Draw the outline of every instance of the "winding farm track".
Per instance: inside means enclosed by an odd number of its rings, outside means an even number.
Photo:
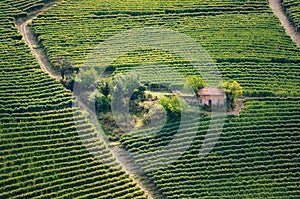
[[[27,20],[19,25],[19,29],[25,41],[28,45],[30,48],[32,53],[36,58],[42,70],[49,74],[52,77],[58,80],[60,80],[60,76],[54,73],[53,70],[50,69],[51,64],[43,50],[42,50],[35,47],[39,44],[38,43],[32,31],[28,28],[27,24]]]
[[[36,58],[42,70],[49,74],[53,78],[60,80],[61,77],[55,73],[51,69],[51,64],[45,52],[41,49],[37,48],[38,44],[37,38],[35,36],[33,32],[27,25],[28,21],[29,21],[35,17],[41,12],[49,8],[62,0],[58,0],[54,2],[47,5],[43,8],[32,13],[27,17],[23,19],[16,21],[17,27],[20,31],[26,43],[30,48],[32,53]],[[286,32],[292,39],[296,43],[299,48],[300,46],[300,33],[296,31],[296,29],[290,22],[286,16],[280,0],[269,0],[269,4],[272,9],[274,13],[279,19]],[[133,161],[128,160],[128,155],[122,153],[117,146],[110,146],[109,149],[121,164],[124,169],[133,177],[135,182],[147,193],[150,199],[153,199],[154,192],[156,193],[158,191],[151,191],[147,188],[145,186],[139,179],[135,178],[136,170],[132,162]],[[91,113],[88,107],[79,101],[78,103],[82,108]],[[92,117],[92,122],[96,129],[97,118]]]
[[[30,13],[28,17],[16,21],[17,28],[18,28],[26,43],[29,47],[32,53],[36,58],[42,70],[47,73],[53,78],[59,81],[61,78],[61,76],[56,74],[51,68],[51,64],[52,65],[43,49],[39,48],[38,41],[34,33],[27,25],[28,22],[35,17],[41,12],[52,7],[54,5],[63,0],[58,0],[47,5],[43,8],[36,11]],[[121,164],[123,169],[127,171],[133,179],[144,191],[148,196],[149,199],[154,199],[153,195],[160,195],[155,189],[152,184],[148,184],[151,190],[144,185],[141,180],[137,178],[138,172],[137,172],[133,162],[129,160],[129,155],[122,152],[125,152],[117,146],[108,146],[109,150],[120,164]],[[90,115],[89,120],[99,132],[97,126],[98,121],[91,110],[83,103],[77,99],[78,104],[82,109],[87,111]],[[100,139],[103,140],[105,139]]]
[[[28,14],[28,16],[22,19],[17,20],[16,23],[17,27],[20,31],[20,32],[24,39],[27,45],[29,46],[32,53],[36,58],[42,70],[47,73],[52,77],[58,80],[60,80],[60,76],[55,73],[51,69],[51,63],[43,49],[37,48],[38,44],[38,42],[34,34],[27,25],[28,22],[35,17],[41,12],[46,10],[50,8],[57,3],[62,1],[63,0],[58,0],[54,2],[52,2],[44,6],[44,8],[39,9]]]
[[[292,24],[287,17],[285,11],[284,13],[284,9],[282,5],[282,0],[269,0],[269,4],[274,13],[279,19],[286,32],[292,39],[297,45],[299,48],[300,46],[300,34]]]

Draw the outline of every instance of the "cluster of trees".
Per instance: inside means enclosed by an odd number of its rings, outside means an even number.
[[[92,82],[96,82],[97,84],[96,91],[91,94],[89,98],[89,102],[94,105],[98,116],[109,138],[113,140],[118,140],[123,133],[125,133],[121,130],[127,127],[125,126],[138,125],[133,123],[126,123],[129,121],[133,122],[127,118],[122,117],[128,117],[128,113],[136,123],[141,117],[143,118],[149,112],[149,108],[144,105],[143,102],[148,101],[152,101],[152,96],[144,93],[148,88],[141,83],[139,75],[135,74],[119,74],[112,77],[111,76],[104,78],[100,79],[98,82],[96,81],[94,73],[92,68],[91,71],[86,71],[85,75],[80,77],[80,80],[83,87],[84,85],[88,89]],[[120,128],[120,124],[117,125],[115,118],[117,117],[119,121],[124,121],[124,125],[122,122],[122,129]],[[129,106],[129,113],[127,112],[128,110],[125,106]],[[146,124],[147,122],[142,121],[141,124]]]
[[[124,75],[120,74],[115,76],[114,75],[114,80],[110,78],[101,79],[97,86],[97,92],[95,101],[97,110],[99,112],[106,112],[111,110],[110,106],[114,106],[116,110],[121,110],[125,105],[128,101],[138,103],[138,102],[146,100],[146,94],[145,96],[146,87],[140,83],[140,77],[136,74],[128,74]]]
[[[167,113],[167,115],[169,119],[170,120],[178,118],[181,116],[182,109],[185,103],[185,102],[176,96],[174,95],[175,96],[167,97],[162,97],[159,101],[159,102],[165,109]]]
[[[102,79],[98,85],[96,94],[92,97],[95,97],[95,101],[96,111],[99,113],[106,113],[111,111],[111,106],[114,106],[115,110],[123,110],[125,106],[125,102],[130,104],[130,110],[131,114],[139,114],[139,111],[144,112],[148,112],[142,107],[140,107],[140,102],[144,101],[148,99],[144,92],[148,89],[145,85],[141,84],[140,77],[136,74],[120,74],[115,76],[114,75],[114,80],[110,77],[111,78]],[[169,96],[165,96],[159,99],[158,103],[163,106],[167,113],[169,119],[180,118],[182,109],[186,106],[186,102],[174,95]],[[219,86],[225,91],[228,110],[233,110],[237,99],[241,97],[242,93],[242,88],[238,82],[230,80],[224,82]],[[198,90],[207,86],[207,85],[200,76],[192,75],[186,77],[187,81],[184,86],[187,90],[188,87],[192,88],[198,98]],[[93,77],[96,72],[92,69],[87,75],[82,77],[83,84],[87,86],[96,81]]]
[[[71,90],[73,90],[73,88],[75,80],[74,74],[79,72],[79,68],[78,67],[74,67],[74,65],[71,59],[67,58],[59,57],[53,59],[53,65],[59,72],[61,76],[61,83],[67,88]]]
[[[112,101],[114,102],[113,106],[117,107],[123,104],[122,100],[128,98],[132,100],[145,100],[145,92],[147,88],[140,83],[139,75],[135,74],[129,74],[125,75],[119,74],[113,78],[118,80],[113,83],[112,79],[107,78],[106,80],[102,81],[98,84],[98,92],[94,95],[95,99],[96,107],[97,111],[101,112],[105,112],[109,111]],[[68,88],[72,90],[74,83],[74,73],[78,73],[79,69],[73,66],[73,64],[71,60],[67,58],[63,58],[59,57],[54,59],[54,66],[56,66],[60,72],[61,78],[61,82]],[[242,88],[237,81],[224,81],[220,87],[224,89],[226,96],[227,105],[229,110],[233,110],[235,105],[236,100],[242,95]],[[174,97],[166,97],[161,99],[160,102],[169,114],[170,116],[177,117],[179,116],[180,104],[177,97],[173,96]],[[207,86],[205,82],[202,77],[195,75],[191,75],[186,77],[186,82],[184,86],[185,91],[192,88],[198,98],[198,90]],[[80,80],[79,80],[84,88],[89,88],[96,82],[97,78],[97,73],[95,69],[91,68],[86,71],[80,75]],[[112,90],[114,93],[113,95],[109,95]],[[117,97],[112,100],[111,98],[113,96]],[[120,109],[123,107],[119,107]]]
[[[90,102],[94,103],[97,113],[103,113],[101,114],[111,113],[112,107],[113,106],[115,110],[124,110],[126,103],[129,103],[130,107],[130,114],[138,114],[139,110],[144,114],[150,110],[145,110],[145,108],[141,107],[140,102],[145,101],[147,98],[145,94],[147,87],[141,83],[140,78],[137,74],[118,74],[112,78],[111,76],[100,80],[97,85],[97,91],[90,96]],[[56,66],[60,72],[62,83],[68,88],[72,89],[74,84],[75,74],[78,74],[79,69],[74,67],[70,59],[64,58],[54,58],[54,66]],[[169,119],[180,118],[182,109],[186,105],[186,101],[179,99],[176,95],[171,95],[160,98],[161,99],[157,102],[164,107]],[[223,88],[226,95],[226,98],[228,109],[234,109],[235,102],[242,94],[242,89],[238,82],[234,81],[224,81],[220,87]],[[185,91],[192,89],[198,98],[198,93],[199,89],[207,87],[207,85],[201,76],[194,75],[186,76],[186,82],[184,86]],[[97,81],[97,71],[93,68],[84,71],[78,80],[83,88],[90,89]],[[113,119],[112,114],[107,114],[109,123],[113,124]],[[114,124],[113,127],[118,127]]]

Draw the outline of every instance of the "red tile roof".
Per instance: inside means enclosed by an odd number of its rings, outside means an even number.
[[[198,92],[198,95],[201,96],[224,96],[225,94],[221,89],[215,88],[202,88],[204,89],[200,89]]]

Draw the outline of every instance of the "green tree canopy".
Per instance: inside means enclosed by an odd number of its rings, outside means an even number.
[[[202,77],[195,75],[191,75],[186,77],[187,82],[185,83],[184,88],[187,90],[189,86],[191,86],[195,93],[198,95],[198,90],[202,88],[206,87],[206,83],[205,82],[202,78]]]
[[[141,86],[140,82],[140,78],[138,74],[134,73],[125,74],[125,75],[120,73],[114,77],[114,90],[121,93],[125,96],[128,97],[133,93],[135,89],[139,88]]]
[[[163,96],[159,101],[160,104],[164,107],[167,112],[169,117],[179,117],[181,115],[182,107],[183,106],[185,105],[185,102],[181,100],[181,101],[179,100],[177,96],[170,96],[172,97]]]
[[[230,107],[232,110],[234,107],[235,102],[240,96],[241,98],[242,92],[242,88],[238,82],[236,81],[226,81],[223,83],[223,87],[226,94],[227,102],[227,103]]]
[[[101,80],[97,87],[99,92],[103,94],[105,97],[109,97],[107,96],[110,94],[112,87],[112,82],[111,78],[105,78],[101,79]]]
[[[67,58],[57,57],[58,58],[54,58],[53,63],[54,66],[57,67],[61,75],[62,80],[64,80],[66,75],[66,74],[70,73],[71,75],[74,71],[77,72],[79,71],[79,69],[74,67],[72,62],[71,59]]]
[[[80,82],[82,87],[88,89],[92,87],[96,82],[97,78],[97,71],[93,68],[91,68],[87,70],[82,73],[79,78],[80,78],[79,81]]]

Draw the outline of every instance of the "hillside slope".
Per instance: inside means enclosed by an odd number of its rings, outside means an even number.
[[[161,1],[157,0],[152,4],[147,1],[131,1],[127,3],[89,0],[80,1],[76,0],[68,0],[60,3],[52,9],[41,14],[29,24],[38,36],[38,40],[42,43],[51,62],[57,57],[66,57],[74,61],[77,66],[81,66],[90,52],[103,41],[128,29],[154,27],[173,30],[184,33],[200,44],[217,63],[224,79],[234,79],[241,83],[247,96],[298,95],[295,91],[299,91],[299,77],[298,72],[300,60],[299,55],[300,51],[285,32],[278,20],[273,14],[266,1],[200,1],[196,3],[190,0],[182,1]],[[186,74],[193,73],[184,60],[165,53],[141,50],[121,57],[111,65],[123,71],[137,65],[168,63],[168,66],[176,68]]]
[[[157,157],[156,163],[165,163],[184,146],[190,144],[184,141],[193,135],[192,131],[196,130],[197,134],[189,148],[179,159],[163,168],[157,169],[145,159],[145,156],[159,150],[170,143],[178,131],[178,123],[166,124],[163,129],[154,136],[123,136],[121,140],[122,145],[134,158],[136,164],[166,198],[300,198],[300,128],[299,124],[300,114],[299,81],[300,59],[299,55],[300,51],[285,32],[279,21],[273,14],[266,1],[234,1],[226,0],[198,1],[188,0],[180,1],[144,0],[117,1],[105,0],[66,0],[40,15],[30,23],[51,61],[58,56],[72,59],[77,66],[81,66],[87,56],[98,44],[123,31],[134,28],[155,27],[171,29],[184,33],[192,38],[205,48],[216,63],[224,80],[237,80],[243,87],[246,104],[239,116],[228,116],[217,144],[208,156],[199,159],[199,154],[209,123],[209,117],[192,119],[182,126],[183,133],[180,142],[169,154]],[[71,118],[70,94],[59,86],[55,81],[51,80],[36,67],[27,64],[25,69],[16,51],[6,50],[18,46],[14,43],[14,47],[6,46],[4,52],[10,53],[3,65],[3,95],[1,103],[1,120],[3,155],[3,188],[0,196],[32,197],[38,195],[75,197],[82,194],[86,197],[132,198],[131,194],[136,194],[136,198],[144,197],[140,189],[124,174],[101,146],[102,155],[107,159],[108,165],[115,165],[116,171],[105,167],[97,171],[99,164],[81,145]],[[117,69],[116,73],[129,71],[136,66],[144,64],[153,65],[164,63],[186,76],[196,72],[187,61],[171,53],[150,49],[142,49],[123,56],[110,65]],[[172,79],[166,74],[157,75],[149,69],[143,71],[151,83],[159,83],[176,84],[176,77]],[[102,184],[106,175],[115,176],[115,172],[117,177],[113,178],[106,196],[99,196],[107,187]],[[39,87],[28,86],[40,81],[44,90],[51,85],[56,89],[40,95]],[[91,127],[83,123],[81,130],[93,135]],[[14,156],[11,151],[20,145],[19,155]],[[156,132],[156,128],[137,133],[151,133]],[[8,62],[15,63],[17,67],[6,67]],[[15,86],[24,77],[26,81],[21,85]],[[48,165],[36,167],[41,161]],[[11,38],[19,39],[14,32]],[[127,184],[122,187],[123,181],[123,177]],[[66,162],[72,161],[70,167]],[[98,189],[91,188],[96,184]],[[10,18],[8,24],[13,25]],[[32,127],[32,122],[38,124]],[[16,178],[20,173],[22,178]],[[49,164],[45,159],[50,158]],[[21,42],[21,49],[25,48]],[[36,154],[29,151],[36,150]],[[103,171],[105,175],[99,175]]]
[[[210,120],[202,118],[181,126],[183,133],[180,137],[181,141],[165,154],[158,157],[150,164],[145,157],[168,145],[178,131],[178,124],[170,124],[154,136],[123,136],[122,142],[124,147],[134,155],[137,164],[154,183],[166,198],[295,198],[299,198],[300,194],[299,188],[300,184],[300,131],[299,127],[300,117],[300,98],[289,98],[285,99],[273,98],[265,99],[248,99],[244,108],[239,117],[228,117],[216,146],[206,157],[200,158],[199,153],[205,137]],[[157,170],[153,165],[165,163],[170,157],[176,156],[182,146],[191,146],[180,158],[169,165]],[[195,126],[199,127],[192,143],[185,142],[193,133]],[[157,129],[149,130],[150,135]]]
[[[0,198],[131,198],[147,198],[144,193],[121,167],[112,156],[105,145],[97,140],[94,129],[80,111],[72,109],[72,94],[58,82],[42,72],[35,59],[31,54],[29,49],[25,44],[15,25],[13,16],[20,11],[1,3],[0,8],[1,43],[0,50],[0,135],[0,180]],[[94,150],[93,156],[86,148],[87,144]],[[83,145],[80,135],[89,141]],[[81,125],[75,126],[74,117]]]

